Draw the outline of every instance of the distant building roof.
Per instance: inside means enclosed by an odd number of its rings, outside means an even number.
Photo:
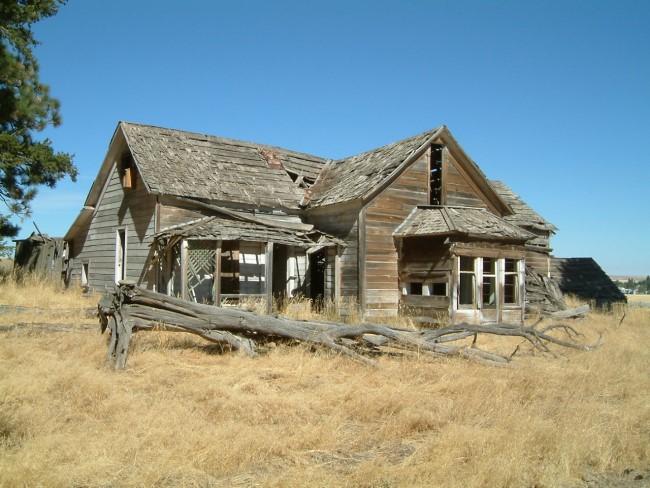
[[[597,306],[609,305],[614,302],[626,302],[626,298],[605,272],[600,267],[593,258],[555,258],[551,258],[551,274],[557,281],[562,292],[566,294],[574,295],[584,300],[594,300]]]
[[[405,220],[392,234],[397,237],[441,235],[452,235],[457,234],[486,239],[503,239],[524,241],[535,237],[534,235],[482,208],[443,206],[417,206]]]

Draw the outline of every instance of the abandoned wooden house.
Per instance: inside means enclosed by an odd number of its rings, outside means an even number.
[[[366,318],[407,313],[432,320],[448,317],[453,322],[487,323],[494,322],[522,323],[526,303],[546,299],[526,289],[527,276],[550,277],[550,238],[557,229],[537,214],[503,183],[490,181],[444,126],[346,159],[328,160],[275,147],[125,122],[119,124],[82,210],[65,237],[70,249],[71,276],[85,286],[101,290],[128,279],[145,288],[199,302],[223,306],[249,297],[266,299],[267,310],[284,297],[303,296],[317,301],[328,300],[342,308],[358,307]]]

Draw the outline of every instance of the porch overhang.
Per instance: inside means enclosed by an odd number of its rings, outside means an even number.
[[[210,216],[164,229],[153,236],[156,241],[181,238],[187,240],[211,240],[261,242],[301,247],[307,249],[317,246],[322,247],[331,247],[339,245],[346,245],[343,241],[316,230],[305,231],[268,225],[221,216]]]
[[[471,207],[449,206],[417,206],[402,224],[395,229],[393,236],[397,238],[433,236],[454,238],[459,237],[482,240],[519,242],[523,243],[537,236],[495,215],[486,209]]]

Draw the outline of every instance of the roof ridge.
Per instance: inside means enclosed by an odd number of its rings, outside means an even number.
[[[125,121],[118,122],[123,125],[140,127],[159,130],[175,132],[190,139],[194,138],[186,136],[198,136],[207,142],[217,142],[236,143],[232,145],[240,144],[251,149],[273,149],[285,152],[295,156],[304,156],[321,160],[325,163],[329,158],[308,153],[285,148],[280,146],[271,145],[252,141],[248,141],[209,134],[204,132],[196,132],[148,124],[137,123]]]

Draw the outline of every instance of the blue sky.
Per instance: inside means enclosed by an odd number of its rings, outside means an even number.
[[[42,79],[62,104],[63,126],[45,131],[57,150],[74,153],[79,172],[78,183],[62,181],[54,191],[41,190],[33,205],[33,219],[45,234],[63,236],[81,209],[119,119],[275,145],[330,158],[346,157],[445,124],[490,179],[501,179],[560,230],[553,240],[554,254],[561,257],[593,256],[609,274],[650,275],[650,148],[650,1],[585,1],[351,1],[264,1],[72,0],[54,16],[35,25]],[[30,219],[23,223],[22,238],[34,230]]]

